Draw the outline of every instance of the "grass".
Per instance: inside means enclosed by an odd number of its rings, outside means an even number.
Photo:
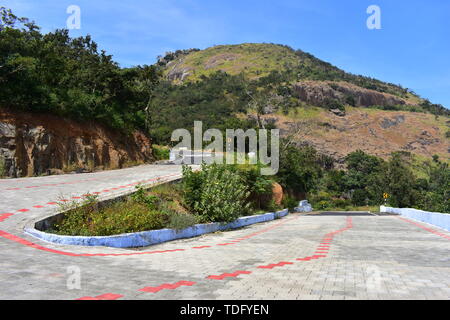
[[[310,106],[306,106],[308,107],[300,107],[289,109],[289,113],[286,116],[291,119],[298,120],[311,120],[320,119],[321,114],[325,112],[323,108],[316,107]],[[281,110],[279,113],[284,115]]]
[[[187,78],[193,81],[199,80],[202,75],[208,76],[219,70],[221,70],[233,75],[243,72],[251,79],[267,76],[272,71],[276,71],[299,65],[299,61],[294,52],[283,46],[270,44],[252,43],[247,43],[238,45],[224,45],[216,46],[200,51],[194,52],[184,57],[184,61],[178,68],[190,67],[194,70],[192,75]],[[226,57],[232,57],[237,60],[227,60]],[[169,67],[167,73],[172,68]],[[213,62],[215,57],[217,60]]]
[[[60,210],[69,210],[63,220],[58,224],[54,225],[50,231],[61,235],[84,236],[103,236],[159,229],[167,227],[177,229],[182,229],[198,223],[197,217],[188,213],[181,203],[180,191],[177,185],[169,184],[164,184],[147,191],[140,187],[138,187],[136,192],[126,199],[114,202],[108,205],[101,206],[95,196],[89,196],[81,203],[74,202],[62,204]]]
[[[448,125],[449,118],[444,116],[436,116],[431,114],[427,114],[426,118],[423,121],[424,124],[428,126],[433,126],[438,128],[442,135],[442,139],[446,139],[446,133],[449,129],[449,123]]]

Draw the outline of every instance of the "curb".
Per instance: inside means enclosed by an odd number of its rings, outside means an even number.
[[[91,237],[85,236],[65,236],[47,233],[40,231],[33,227],[25,228],[25,233],[48,242],[66,245],[91,246],[103,246],[119,248],[143,247],[179,239],[190,238],[209,233],[240,228],[253,224],[270,221],[284,217],[289,214],[288,209],[273,213],[266,213],[266,214],[242,217],[228,224],[218,223],[198,224],[181,230],[169,229],[163,229],[124,234],[109,236],[95,236]]]

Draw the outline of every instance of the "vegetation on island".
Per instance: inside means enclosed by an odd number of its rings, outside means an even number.
[[[67,211],[63,220],[48,231],[64,235],[102,236],[166,228],[182,229],[198,223],[220,222],[224,223],[233,221],[241,216],[280,210],[281,206],[276,205],[271,199],[273,178],[260,175],[259,166],[249,165],[204,165],[200,171],[194,171],[189,167],[183,167],[183,180],[179,183],[164,184],[146,190],[141,186],[136,187],[136,191],[125,199],[104,205],[100,204],[95,196],[89,196],[81,203],[75,202],[61,204],[63,210]]]

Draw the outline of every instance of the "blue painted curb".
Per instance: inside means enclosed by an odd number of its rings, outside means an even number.
[[[178,239],[195,237],[203,234],[239,228],[258,223],[265,222],[284,217],[289,214],[288,209],[273,213],[266,213],[266,214],[242,217],[228,224],[218,223],[199,224],[181,230],[169,229],[164,229],[147,231],[110,236],[98,236],[94,237],[82,236],[65,236],[47,233],[38,230],[34,228],[26,228],[25,232],[30,235],[49,242],[67,245],[94,246],[103,246],[120,248],[143,247]]]
[[[397,208],[385,207],[381,206],[380,211],[386,210],[384,212],[399,214],[404,217],[410,218],[415,220],[433,225],[439,227],[448,231],[450,231],[450,214],[440,213],[434,212],[430,212],[409,208]]]

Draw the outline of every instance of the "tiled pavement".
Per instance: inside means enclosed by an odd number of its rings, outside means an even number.
[[[207,235],[196,238],[176,241],[137,250],[65,246],[46,243],[23,234],[21,228],[29,220],[48,213],[48,208],[34,208],[27,212],[19,212],[0,223],[0,275],[0,299],[251,299],[450,299],[450,240],[393,216],[312,216],[290,215],[283,219],[238,230]],[[160,168],[155,172],[154,168],[143,166],[138,169],[130,168],[128,173],[119,177],[123,170],[107,172],[116,174],[111,182],[106,174],[102,185],[87,186],[90,190],[107,188],[116,184],[130,184],[136,180],[173,173],[169,167]],[[2,191],[1,205],[10,210],[14,204],[22,204],[21,199],[5,198]],[[77,254],[73,256],[41,250],[29,242],[48,248]],[[27,206],[36,200],[28,189],[29,195],[23,195]],[[78,270],[80,275],[80,289],[73,288]],[[53,193],[47,196],[39,194],[44,203],[53,199]],[[83,175],[77,175],[66,179],[84,179]],[[449,236],[447,232],[440,230],[441,234]],[[25,179],[21,187],[29,183]]]

